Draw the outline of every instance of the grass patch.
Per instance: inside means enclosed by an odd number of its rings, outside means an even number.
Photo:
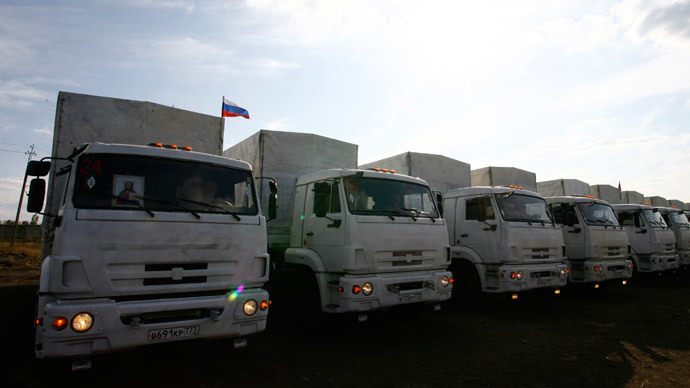
[[[41,241],[35,241],[28,240],[24,241],[16,241],[12,250],[10,250],[10,241],[0,241],[0,253],[5,255],[10,254],[19,254],[19,255],[37,258],[41,259],[41,249],[42,245]]]

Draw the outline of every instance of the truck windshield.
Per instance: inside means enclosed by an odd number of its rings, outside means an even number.
[[[395,216],[438,218],[437,210],[428,187],[423,185],[398,180],[367,178],[353,179],[353,177],[345,177],[344,182],[345,192],[349,209],[352,214],[380,215]]]
[[[107,154],[83,154],[78,161],[72,200],[75,208],[159,211],[200,213],[228,213],[236,215],[257,215],[258,211],[251,172],[225,166],[189,161],[131,155]]]
[[[676,225],[690,227],[690,222],[687,218],[685,214],[681,212],[669,212],[669,217],[673,223],[674,224]]]
[[[495,198],[502,216],[505,221],[521,221],[530,223],[534,222],[545,223],[553,223],[552,219],[547,207],[545,200],[541,198],[512,192],[507,193],[495,194]]]
[[[645,209],[641,211],[643,212],[642,213],[649,222],[649,223],[652,227],[659,228],[663,228],[667,227],[667,226],[660,212],[657,211],[655,212],[649,209]]]
[[[577,205],[584,219],[586,224],[590,225],[611,226],[620,226],[614,212],[610,206],[601,203],[591,202],[588,203],[584,202],[579,202]]]

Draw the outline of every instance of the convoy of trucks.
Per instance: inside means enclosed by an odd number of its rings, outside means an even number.
[[[475,302],[482,293],[505,294],[516,298],[520,292],[549,288],[558,293],[568,282],[589,284],[630,279],[634,272],[660,272],[690,265],[690,224],[682,209],[626,203],[643,196],[636,192],[622,192],[606,185],[591,186],[576,180],[537,182],[535,173],[508,167],[490,167],[470,171],[468,164],[435,154],[408,153],[357,167],[357,145],[316,135],[262,130],[222,152],[223,119],[148,103],[60,92],[58,96],[52,158],[27,166],[27,176],[32,176],[27,210],[44,214],[43,257],[37,306],[35,354],[38,359],[71,358],[73,369],[89,368],[89,355],[163,342],[202,338],[234,337],[234,347],[246,346],[246,336],[264,331],[269,313],[269,291],[297,315],[309,316],[307,312],[354,313],[363,322],[371,311],[399,306],[430,304],[439,309],[442,301]],[[50,174],[46,202],[44,176]],[[591,192],[612,198],[593,198]]]

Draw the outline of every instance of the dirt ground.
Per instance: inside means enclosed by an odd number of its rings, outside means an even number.
[[[46,363],[35,360],[33,353],[33,324],[39,265],[35,258],[0,256],[0,294],[2,341],[12,359],[2,363],[3,387],[65,386],[70,385],[108,387],[140,386],[153,387],[449,387],[690,387],[690,273],[634,280],[627,286],[611,286],[596,290],[565,289],[560,296],[539,294],[527,295],[515,301],[492,298],[473,310],[457,310],[446,304],[441,311],[409,309],[394,310],[370,315],[367,322],[358,324],[353,316],[328,317],[318,329],[305,329],[286,321],[279,313],[271,315],[267,331],[250,337],[248,347],[234,350],[231,340],[195,341],[165,344],[94,357],[92,370],[71,374],[62,363]]]

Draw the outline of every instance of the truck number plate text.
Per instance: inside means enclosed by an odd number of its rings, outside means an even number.
[[[196,326],[179,327],[164,329],[150,330],[148,334],[148,338],[149,342],[178,339],[189,337],[197,336],[200,331],[200,325],[194,325]]]
[[[398,295],[398,302],[401,303],[411,303],[421,301],[421,293],[416,293],[412,294],[404,294]]]

